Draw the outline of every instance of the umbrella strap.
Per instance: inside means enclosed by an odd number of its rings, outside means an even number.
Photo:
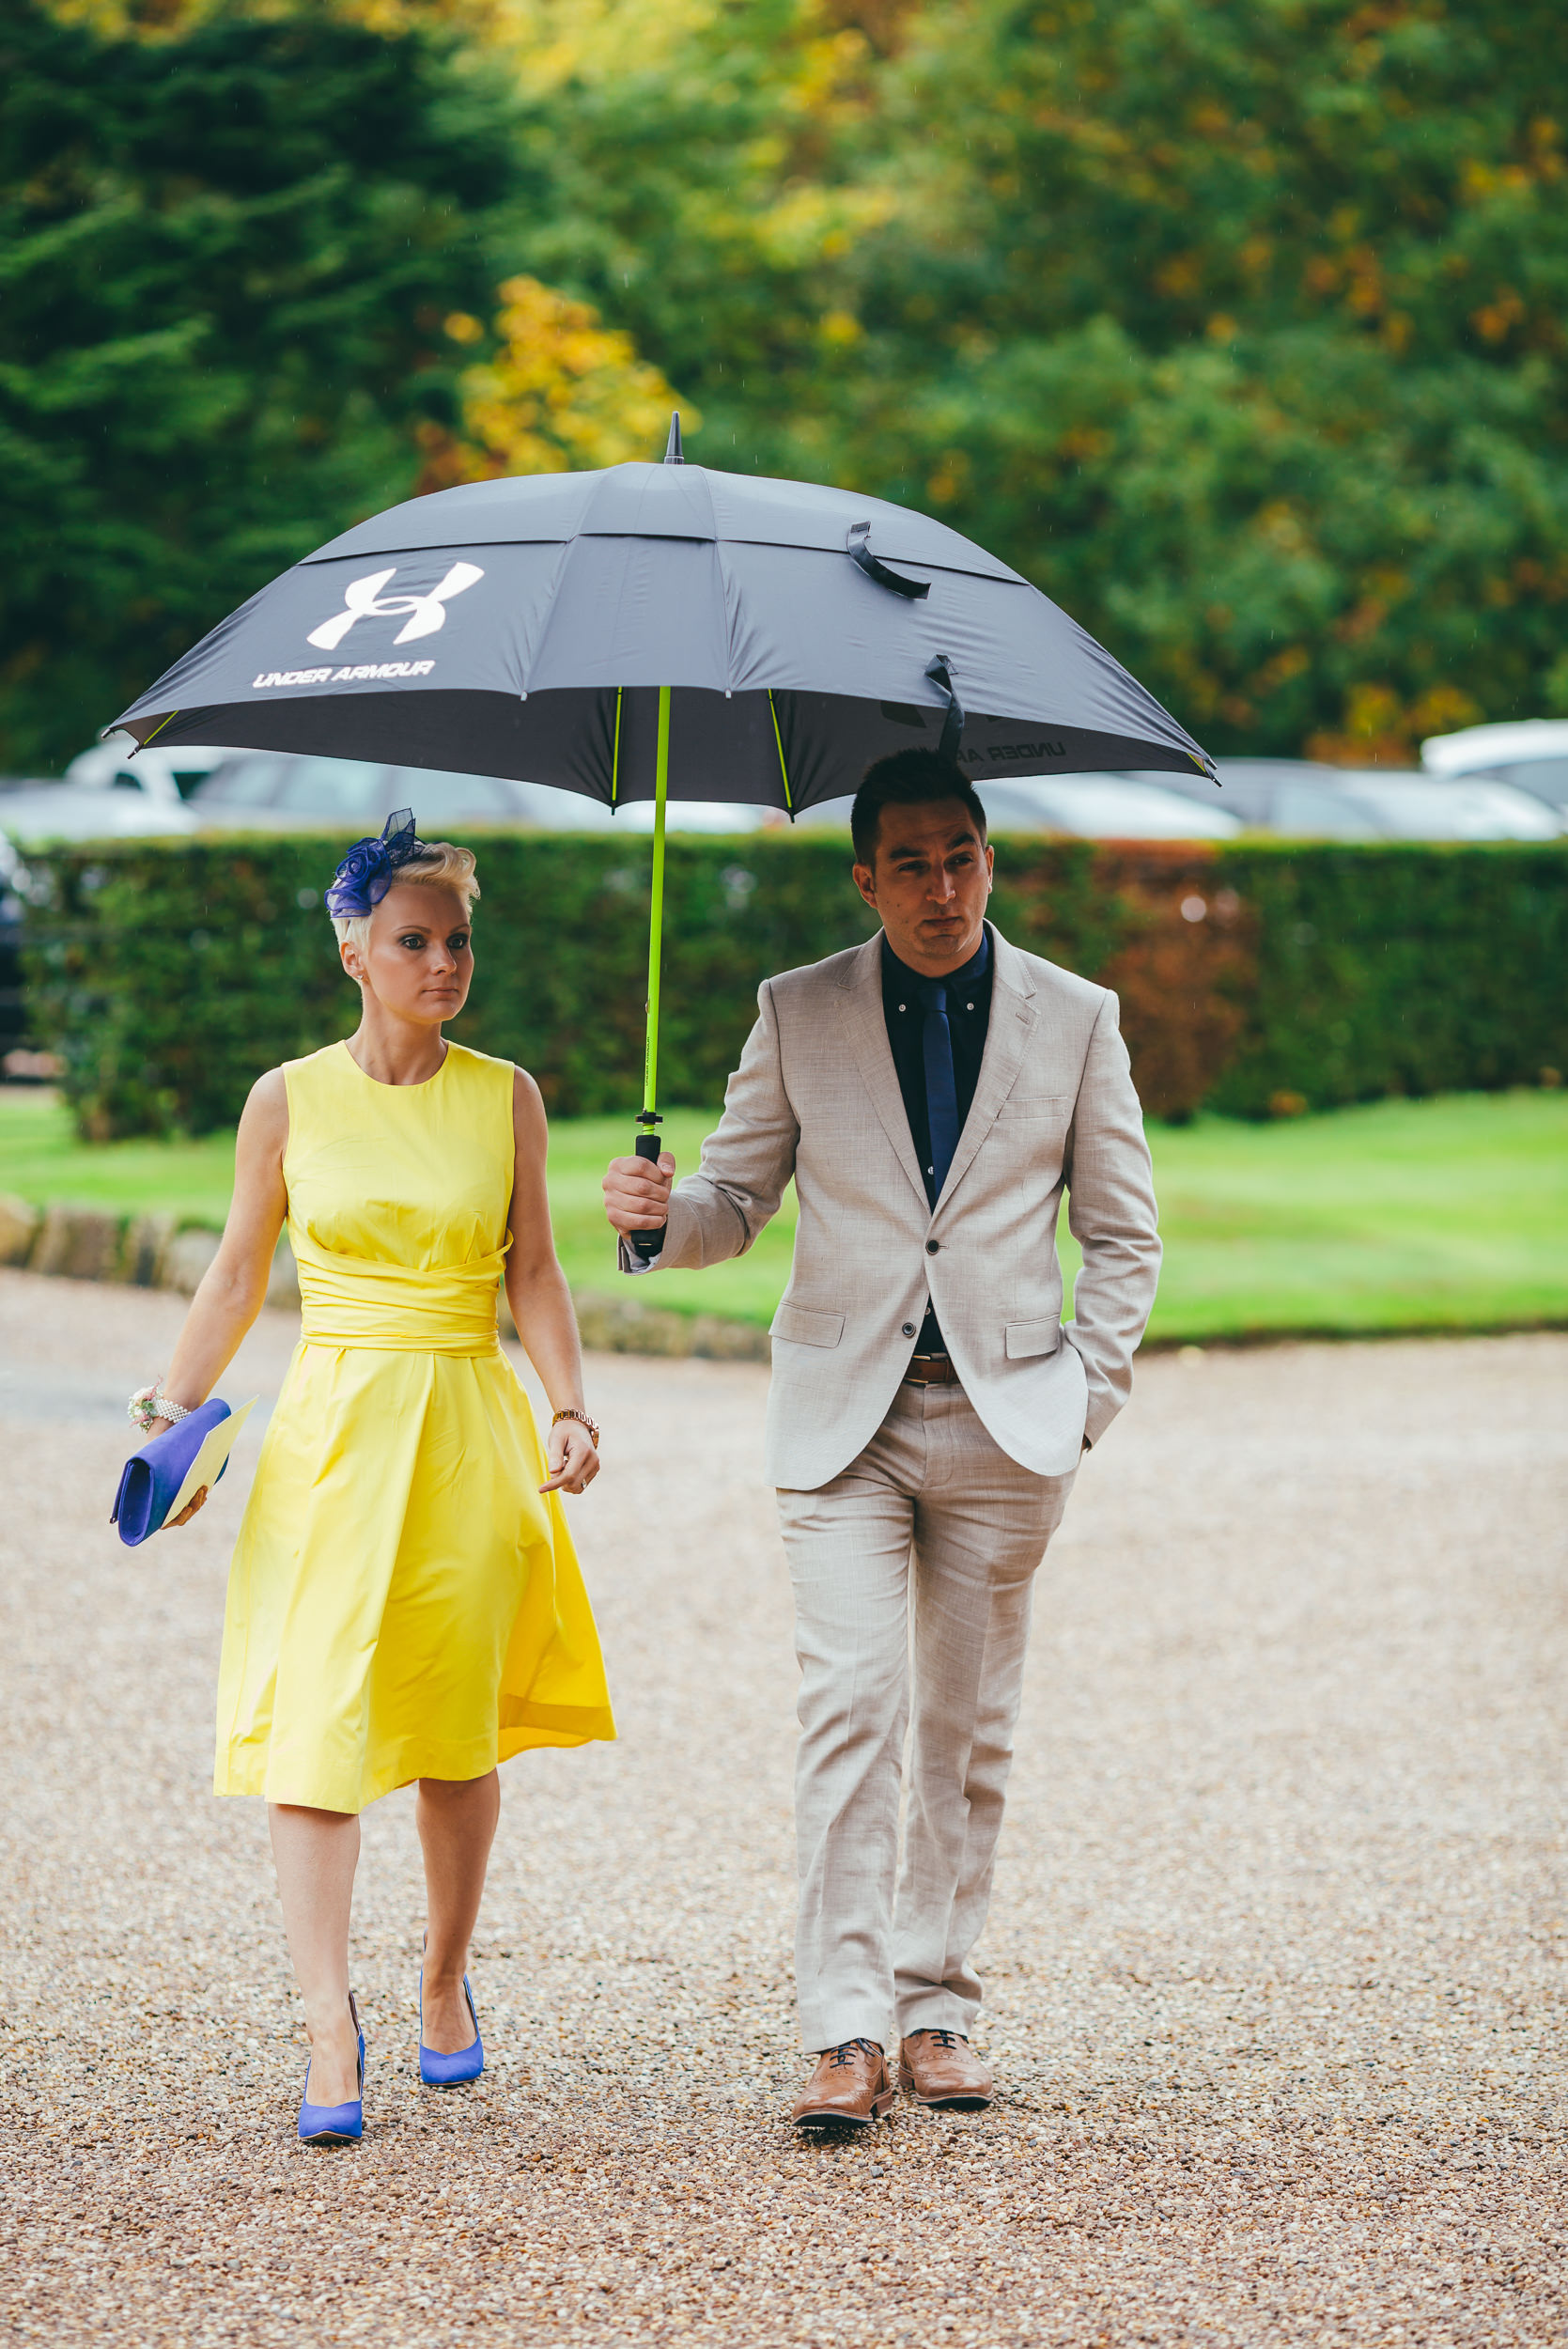
[[[846,540],[846,548],[853,560],[876,582],[909,600],[924,599],[930,594],[930,582],[914,580],[893,570],[868,548],[869,521],[858,521],[850,525]]]
[[[965,722],[965,713],[955,685],[950,658],[939,653],[927,663],[924,674],[944,693],[948,705],[939,746],[939,756],[955,761],[959,752]]]

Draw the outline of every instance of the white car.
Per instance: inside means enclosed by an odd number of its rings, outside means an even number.
[[[188,811],[205,828],[293,831],[315,826],[379,832],[394,809],[411,807],[423,836],[439,837],[443,827],[476,824],[512,829],[651,833],[655,816],[652,801],[633,801],[617,811],[580,794],[531,783],[467,773],[275,752],[249,751],[231,754],[196,786]],[[667,829],[672,832],[740,832],[788,820],[780,810],[708,801],[670,801],[667,805]]]
[[[1387,770],[1343,770],[1345,792],[1374,816],[1384,837],[1431,841],[1543,840],[1557,838],[1565,828],[1563,816],[1544,799],[1489,774],[1443,775]]]
[[[1216,803],[1211,805],[1149,779],[1114,772],[1084,772],[1048,777],[975,781],[976,791],[986,812],[988,832],[1029,832],[1125,840],[1230,838],[1244,829],[1240,817],[1224,807],[1212,785],[1204,785]],[[852,800],[844,796],[805,811],[797,820],[797,829],[839,829],[847,836]]]
[[[976,791],[986,810],[988,827],[997,831],[1047,831],[1082,837],[1134,841],[1232,838],[1243,830],[1241,818],[1226,810],[1219,793],[1209,785],[1212,802],[1185,795],[1145,777],[1111,772],[1088,772],[976,783]]]
[[[84,752],[70,762],[61,782],[36,782],[0,793],[0,832],[15,843],[192,832],[197,825],[187,800],[217,763],[234,754],[225,748],[185,745],[165,752],[153,748],[130,755],[135,747],[131,737],[117,734]]]
[[[1421,744],[1423,769],[1445,779],[1483,775],[1544,800],[1568,820],[1568,721],[1533,720],[1477,725],[1447,736],[1430,738]]]
[[[1416,770],[1340,769],[1309,762],[1268,759],[1222,759],[1218,762],[1222,790],[1194,775],[1159,779],[1152,774],[1057,779],[1022,786],[983,786],[985,793],[1027,790],[1041,801],[1065,785],[1140,785],[1193,803],[1208,837],[1246,828],[1300,839],[1470,841],[1550,839],[1565,828],[1557,812],[1540,797],[1489,773],[1448,776]],[[1103,817],[1091,827],[1099,836],[1139,836],[1117,821],[1118,800],[1105,795]],[[1153,815],[1142,837],[1196,835],[1196,824],[1157,832]],[[1099,816],[1094,796],[1080,792],[1086,814]],[[1001,830],[1012,819],[998,805],[992,819]],[[1090,830],[1091,825],[1063,821],[1059,828]]]
[[[73,788],[128,791],[143,795],[149,801],[174,805],[188,799],[215,766],[237,754],[225,747],[184,744],[166,749],[155,743],[138,751],[132,737],[118,731],[76,755],[65,769],[64,783]]]

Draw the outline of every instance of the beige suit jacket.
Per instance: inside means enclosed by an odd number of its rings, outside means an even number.
[[[881,992],[881,939],[764,982],[754,1025],[697,1172],[675,1185],[657,1269],[704,1268],[744,1252],[775,1212],[792,1174],[800,1204],[791,1278],[771,1327],[773,1372],[768,1417],[768,1472],[775,1486],[810,1491],[832,1480],[875,1436],[905,1375],[929,1295],[966,1392],[990,1434],[1014,1459],[1040,1475],[1065,1475],[1128,1399],[1133,1358],[1154,1301],[1161,1253],[1148,1151],[1113,993],[1011,945],[993,929],[993,1003],[976,1093],[936,1209],[929,1208],[888,1040]],[[1072,1320],[1064,1325],[1055,1225],[1063,1190],[1083,1258]],[[639,1268],[623,1242],[623,1268]]]

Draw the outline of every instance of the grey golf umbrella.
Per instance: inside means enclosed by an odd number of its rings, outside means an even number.
[[[664,462],[480,482],[410,501],[351,528],[284,573],[225,620],[114,723],[142,742],[200,740],[476,771],[551,785],[612,805],[656,801],[645,1126],[654,1122],[665,797],[769,804],[796,813],[855,789],[869,760],[902,747],[944,748],[975,778],[1127,768],[1214,774],[1208,755],[1111,655],[1021,576],[942,523],[895,505],[828,487],[721,473],[682,461],[677,418]]]

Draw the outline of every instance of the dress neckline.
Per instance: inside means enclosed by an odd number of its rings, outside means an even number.
[[[381,1091],[415,1093],[425,1091],[440,1080],[450,1064],[455,1047],[450,1039],[443,1038],[443,1055],[441,1063],[428,1078],[408,1085],[390,1084],[371,1077],[358,1063],[351,1051],[347,1038],[340,1040],[340,1047],[350,1066],[363,1081]]]

